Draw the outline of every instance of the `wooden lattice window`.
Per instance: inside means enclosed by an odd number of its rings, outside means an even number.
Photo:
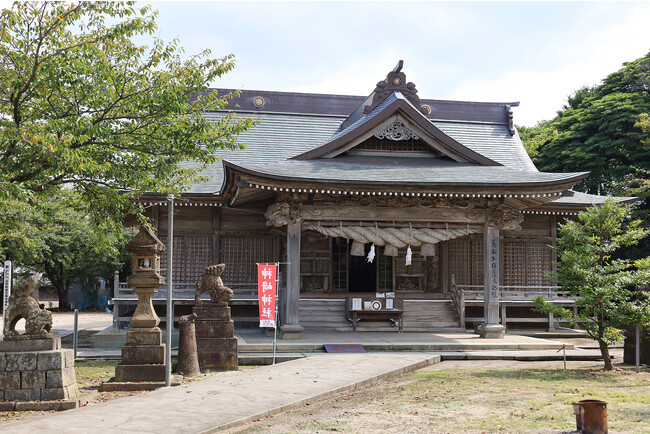
[[[449,262],[449,272],[455,276],[456,284],[461,285],[484,285],[484,255],[483,240],[476,238],[468,238],[464,238],[451,240],[448,242]]]
[[[384,251],[385,247],[381,246],[382,247],[377,247],[377,254],[375,258],[378,262],[377,261],[378,268],[377,273],[378,291],[380,292],[393,290],[393,257],[384,255]]]
[[[553,252],[547,242],[529,242],[527,246],[527,284],[530,286],[551,286],[551,281],[547,278],[547,274],[552,270],[552,258]]]
[[[223,280],[226,285],[231,284],[245,284],[256,285],[257,279],[257,263],[276,262],[274,237],[270,235],[261,235],[257,236],[249,235],[243,235],[241,236],[222,236],[220,239],[220,260],[227,265],[223,276]]]
[[[212,264],[212,235],[184,235],[180,234],[174,236],[173,255],[173,280],[181,284],[188,284],[195,283],[206,267]],[[161,276],[167,277],[167,250],[161,254]],[[167,246],[167,235],[159,235],[159,239]]]
[[[540,286],[550,286],[551,282],[547,279],[546,274],[551,271],[552,263],[552,251],[547,242],[543,241],[509,241],[504,241],[503,274],[503,285],[508,286],[525,286],[529,287]]]
[[[332,239],[332,290],[348,290],[348,244],[346,239],[336,237]]]
[[[508,286],[526,286],[526,242],[505,241],[503,248],[503,285]]]

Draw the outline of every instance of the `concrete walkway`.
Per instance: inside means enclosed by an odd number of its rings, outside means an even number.
[[[211,432],[237,425],[296,407],[320,398],[428,366],[441,360],[439,356],[425,353],[369,353],[363,354],[323,354],[274,365],[247,370],[217,374],[178,387],[164,388],[148,393],[18,422],[1,425],[2,433],[58,432],[75,433],[106,433],[129,432],[154,433],[188,433]]]
[[[483,339],[474,333],[414,332],[403,333],[389,332],[335,332],[302,332],[300,340],[277,340],[277,347],[279,352],[302,352],[323,351],[323,344],[362,344],[367,351],[422,351],[495,350],[540,350],[561,349],[564,343],[557,340],[537,338],[514,334],[508,334],[502,339]],[[240,352],[265,352],[272,351],[273,338],[259,333],[244,332],[240,330],[236,333],[238,340],[238,347]],[[570,344],[566,348],[574,348]]]

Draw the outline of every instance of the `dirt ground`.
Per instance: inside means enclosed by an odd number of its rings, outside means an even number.
[[[446,361],[409,374],[383,381],[378,384],[329,397],[281,414],[274,415],[224,431],[228,433],[313,433],[336,432],[356,433],[363,432],[402,433],[569,433],[576,429],[572,403],[585,398],[604,399],[608,404],[610,433],[650,433],[650,370],[646,369],[639,375],[628,368],[605,374],[600,363],[584,362],[569,362],[566,372],[557,362],[477,361]]]

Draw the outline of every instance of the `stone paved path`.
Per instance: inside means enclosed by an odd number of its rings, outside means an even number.
[[[95,433],[141,432],[146,433],[187,433],[210,432],[281,412],[320,398],[424,367],[440,361],[439,356],[425,353],[367,353],[363,354],[322,354],[279,364],[241,371],[224,373],[177,387],[159,389],[144,395],[130,397],[69,411],[2,425],[2,433],[34,433],[38,432]]]

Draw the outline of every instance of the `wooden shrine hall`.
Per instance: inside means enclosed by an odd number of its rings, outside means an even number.
[[[205,266],[225,262],[224,283],[236,292],[232,304],[234,319],[244,323],[256,320],[256,263],[281,262],[280,272],[281,330],[286,338],[298,338],[302,330],[368,330],[434,331],[476,327],[483,337],[502,337],[507,323],[547,322],[530,310],[530,297],[540,294],[566,306],[572,303],[546,277],[553,266],[556,223],[606,198],[571,191],[588,173],[548,173],[538,171],[526,152],[514,126],[512,108],[519,103],[464,102],[420,99],[415,85],[407,81],[401,63],[366,97],[259,91],[244,91],[225,109],[258,119],[259,124],[238,137],[246,150],[222,152],[222,159],[204,173],[210,180],[195,184],[178,202],[174,228],[174,301],[177,307],[193,303],[193,286]],[[162,241],[166,244],[166,199],[161,194],[142,197]],[[129,289],[121,287],[115,295],[116,321],[128,312]],[[204,113],[207,118],[220,118],[225,112]]]

